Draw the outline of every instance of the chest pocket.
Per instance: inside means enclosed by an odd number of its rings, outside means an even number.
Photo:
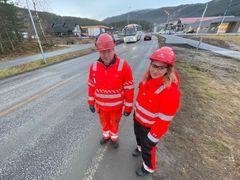
[[[141,92],[145,100],[145,104],[146,103],[154,109],[157,109],[159,104],[160,99],[159,94],[166,88],[164,84],[163,85],[159,85],[161,86],[156,90],[152,92],[146,93],[148,91],[145,89],[146,87],[144,88],[142,92]]]

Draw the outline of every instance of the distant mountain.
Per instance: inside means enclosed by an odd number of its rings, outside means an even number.
[[[103,20],[103,22],[108,23],[118,22],[121,21],[126,21],[129,17],[129,20],[133,20],[137,21],[140,20],[144,20],[148,21],[152,23],[163,23],[167,21],[167,14],[163,11],[166,11],[170,13],[169,18],[169,20],[186,17],[198,17],[202,16],[202,14],[205,8],[206,4],[200,3],[196,3],[198,4],[190,4],[182,5],[174,7],[166,7],[155,9],[148,9],[136,11],[134,11],[124,14],[117,16],[110,17]],[[206,12],[205,16],[223,16],[224,13],[229,4],[230,0],[213,0],[209,2],[207,11]],[[227,13],[227,15],[238,16],[240,16],[240,0],[232,0],[232,4]]]

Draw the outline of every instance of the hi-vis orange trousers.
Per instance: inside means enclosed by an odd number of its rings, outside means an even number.
[[[111,111],[104,111],[100,109],[98,109],[98,113],[101,125],[102,125],[103,136],[106,140],[107,139],[111,138],[112,141],[117,141],[119,136],[118,134],[120,121],[122,114],[122,109],[115,110]]]

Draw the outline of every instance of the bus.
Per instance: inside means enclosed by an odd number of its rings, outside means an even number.
[[[122,31],[123,31],[124,38],[124,42],[126,43],[131,42],[136,42],[140,40],[141,39],[142,31],[142,26],[137,24],[128,24],[128,25],[124,27]]]

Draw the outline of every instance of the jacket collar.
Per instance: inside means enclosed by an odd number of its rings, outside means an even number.
[[[163,77],[161,77],[154,79],[152,78],[147,81],[147,85],[150,86],[158,86],[158,87],[164,83]]]

